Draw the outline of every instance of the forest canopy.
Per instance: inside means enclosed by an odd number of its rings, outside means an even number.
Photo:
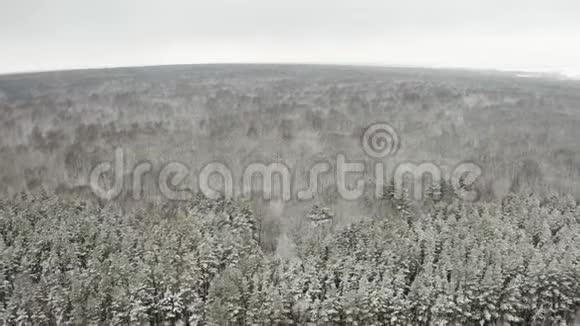
[[[260,224],[245,203],[237,201],[197,199],[180,206],[162,205],[124,213],[81,200],[45,195],[26,195],[0,202],[0,317],[5,325],[54,325],[61,324],[136,325],[488,325],[501,321],[516,325],[546,325],[571,324],[580,303],[580,208],[572,197],[552,196],[545,199],[522,193],[487,203],[439,202],[419,211],[403,202],[396,205],[396,210],[345,226],[335,225],[327,209],[317,209],[324,218],[317,218],[315,209],[298,230],[289,235],[295,244],[293,257],[282,257],[263,252],[258,239]]]

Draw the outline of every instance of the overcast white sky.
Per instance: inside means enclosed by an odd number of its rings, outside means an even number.
[[[375,64],[543,71],[555,71],[580,76],[580,0],[539,1],[535,0],[443,0],[439,1],[397,0],[359,0],[355,1],[327,0],[254,0],[173,0],[158,1],[140,0],[0,0],[0,73],[94,67],[105,67],[192,63],[243,62],[287,62]]]

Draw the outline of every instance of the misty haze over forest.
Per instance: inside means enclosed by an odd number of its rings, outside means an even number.
[[[0,2],[0,324],[5,325],[530,325],[580,325],[580,86],[578,2],[570,1],[392,1],[244,2],[229,0],[200,3],[196,1],[106,1],[94,2],[25,0],[9,4]]]

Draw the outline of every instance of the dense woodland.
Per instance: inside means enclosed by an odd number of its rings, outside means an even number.
[[[508,73],[362,67],[279,65],[200,65],[61,72],[0,76],[0,323],[7,325],[533,325],[580,325],[580,216],[578,179],[580,175],[580,82],[518,76]],[[312,201],[264,201],[257,197],[213,200],[198,197],[193,176],[205,163],[217,161],[236,168],[255,162],[284,162],[300,181],[315,162],[329,160],[339,152],[370,165],[377,162],[363,153],[359,137],[367,125],[382,121],[394,126],[402,142],[399,150],[386,164],[429,161],[439,166],[452,166],[466,160],[480,165],[484,173],[471,188],[479,193],[478,202],[460,202],[445,183],[427,190],[421,201],[410,201],[407,191],[397,197],[390,184],[381,199],[370,195],[356,201],[341,201],[330,179],[321,178],[321,187]],[[99,162],[110,161],[116,148],[125,150],[125,191],[111,202],[95,200],[88,186],[88,174]],[[159,198],[155,177],[165,163],[184,162],[193,172],[175,188],[191,190],[191,199],[172,203]],[[151,162],[153,170],[139,189],[131,189],[130,168],[139,162]],[[131,191],[142,192],[142,200],[132,200]]]
[[[245,202],[197,198],[181,205],[156,205],[129,213],[122,213],[114,208],[45,194],[25,195],[0,203],[0,316],[5,325],[80,325],[89,324],[112,325],[494,325],[501,323],[516,325],[571,325],[580,304],[580,207],[572,197],[554,195],[543,199],[531,194],[510,194],[502,200],[471,204],[455,201],[427,201],[419,207],[403,197],[396,198],[388,194],[380,201],[391,208],[387,213],[344,226],[335,224],[330,209],[315,206],[287,236],[293,239],[293,255],[284,258],[263,252],[259,239],[260,225]]]
[[[360,147],[361,131],[372,123],[387,122],[399,133],[401,147],[388,164],[429,161],[441,166],[453,166],[462,161],[473,161],[485,170],[478,186],[483,197],[487,199],[503,196],[524,186],[533,186],[538,193],[554,190],[580,197],[576,181],[580,176],[580,110],[580,82],[543,78],[525,78],[509,73],[423,69],[334,66],[278,65],[186,65],[176,66],[88,70],[0,76],[0,196],[11,196],[20,192],[44,189],[64,194],[90,194],[87,175],[99,162],[112,160],[115,148],[123,148],[128,171],[139,162],[152,161],[154,176],[170,161],[182,162],[193,170],[181,188],[195,187],[195,174],[206,163],[218,161],[232,167],[242,167],[254,162],[284,162],[298,175],[307,172],[314,162],[345,153],[350,160],[369,160]],[[159,194],[152,175],[142,185],[146,198],[156,198]],[[339,216],[355,214],[342,207],[335,213]],[[132,201],[128,190],[117,201]],[[320,184],[326,188],[333,183],[323,179]],[[335,207],[336,203],[329,199],[324,205]]]

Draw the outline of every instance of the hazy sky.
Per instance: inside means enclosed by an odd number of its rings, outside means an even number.
[[[372,64],[554,71],[580,75],[580,1],[494,0],[473,1],[467,0],[420,1],[416,0],[363,0],[351,1],[329,0],[254,0],[160,1],[136,0],[0,0],[0,73],[90,67],[105,67],[189,63],[238,62],[289,62]]]

